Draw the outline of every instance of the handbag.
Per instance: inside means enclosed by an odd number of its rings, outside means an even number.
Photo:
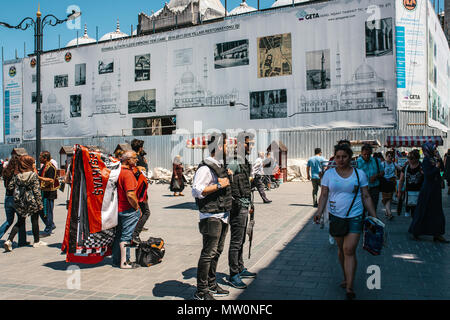
[[[378,219],[373,217],[367,217],[364,222],[363,241],[363,249],[367,251],[373,255],[376,256],[381,254],[382,247],[385,245],[386,241],[385,224]]]
[[[336,237],[342,237],[348,234],[349,228],[349,222],[347,218],[346,218],[349,214],[359,193],[360,183],[359,175],[357,169],[354,169],[357,177],[358,185],[356,190],[355,191],[355,195],[345,217],[345,218],[338,217],[333,215],[332,219],[330,216],[330,226],[329,231],[331,236]]]
[[[407,201],[406,199],[407,206],[417,206],[419,194],[421,192],[417,191],[407,191]]]

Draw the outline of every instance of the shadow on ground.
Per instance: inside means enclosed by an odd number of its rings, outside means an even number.
[[[182,203],[170,206],[165,207],[162,209],[184,209],[182,210],[188,209],[198,211],[197,206],[195,202],[185,202],[183,203]]]
[[[354,287],[357,299],[366,300],[391,300],[450,299],[450,293],[448,289],[450,285],[450,268],[448,264],[450,257],[450,245],[430,242],[431,237],[422,236],[423,241],[414,241],[407,231],[411,221],[411,217],[399,216],[394,212],[395,219],[391,221],[384,221],[384,211],[381,204],[377,215],[386,223],[387,239],[387,245],[379,256],[373,256],[363,248],[362,236],[357,249],[357,271],[355,276]],[[294,237],[290,242],[285,243],[284,247],[272,262],[258,273],[257,278],[250,282],[244,279],[250,285],[238,296],[238,300],[282,300],[286,299],[295,300],[345,300],[345,290],[338,286],[343,279],[343,273],[338,262],[336,245],[329,242],[329,236],[327,228],[321,229],[311,219]],[[375,288],[370,290],[367,283],[374,284],[371,268],[377,265],[380,269],[380,289]],[[446,214],[447,230],[449,230],[449,202],[444,203],[444,210]]]

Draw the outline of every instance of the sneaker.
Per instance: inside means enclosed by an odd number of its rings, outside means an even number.
[[[216,297],[224,297],[229,295],[229,291],[222,288],[217,284],[216,283],[215,287],[209,289],[209,293],[213,296]]]
[[[34,249],[35,248],[43,246],[47,246],[47,243],[42,241],[38,241],[40,242],[35,242],[33,245]]]
[[[238,274],[237,274],[232,277],[227,279],[227,282],[232,286],[235,288],[239,289],[243,289],[247,288],[247,285],[243,282],[242,281]]]
[[[196,292],[194,295],[194,300],[217,300],[208,292]]]
[[[7,240],[6,242],[5,240],[4,247],[6,251],[7,252],[11,252],[12,250],[12,242],[9,240]]]
[[[330,234],[329,237],[329,241],[330,245],[334,245],[335,244],[335,240]]]
[[[48,237],[51,236],[51,233],[43,232],[40,236],[40,238]]]
[[[249,272],[245,267],[244,269],[240,274],[239,272],[239,276],[242,280],[242,278],[256,278],[256,273]]]

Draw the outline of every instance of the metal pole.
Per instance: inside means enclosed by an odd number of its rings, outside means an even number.
[[[39,163],[39,157],[41,150],[41,93],[40,95],[41,89],[41,61],[42,39],[41,14],[38,10],[36,23],[35,28],[36,46],[35,50],[37,63],[36,66],[36,93],[37,97],[36,104],[36,162]]]

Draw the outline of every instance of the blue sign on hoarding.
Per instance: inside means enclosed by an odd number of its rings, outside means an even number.
[[[405,47],[405,27],[401,26],[397,26],[396,29],[396,57],[397,79],[397,88],[406,88],[406,70]]]

